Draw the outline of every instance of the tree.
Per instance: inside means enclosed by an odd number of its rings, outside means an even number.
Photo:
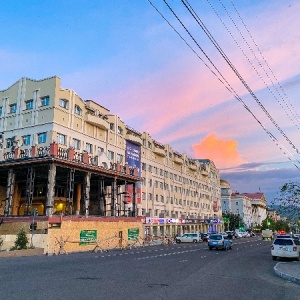
[[[298,183],[292,182],[288,182],[290,183],[286,183],[281,187],[279,197],[275,198],[272,202],[272,205],[282,217],[286,217],[288,219],[293,223],[297,223],[299,221],[300,215],[300,186]]]
[[[19,232],[16,239],[14,247],[12,247],[12,250],[16,250],[27,249],[28,239],[26,235],[25,230],[22,228]]]
[[[231,212],[229,213],[223,213],[222,218],[223,216],[223,221],[225,225],[225,230],[228,230],[233,231],[236,229],[241,228],[239,227],[244,227],[244,223],[242,218],[238,214],[234,214]]]

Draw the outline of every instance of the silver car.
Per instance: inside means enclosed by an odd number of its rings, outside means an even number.
[[[176,243],[195,243],[202,242],[201,235],[202,234],[196,233],[186,233],[178,237],[176,237]]]

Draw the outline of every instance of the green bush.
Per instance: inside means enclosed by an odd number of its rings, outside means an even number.
[[[18,234],[16,239],[15,244],[11,249],[12,250],[16,250],[27,249],[28,239],[26,235],[25,230],[22,228]]]

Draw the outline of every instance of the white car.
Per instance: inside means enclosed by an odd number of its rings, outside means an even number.
[[[181,236],[175,238],[176,243],[195,243],[202,242],[201,235],[202,234],[196,233],[186,233]]]
[[[288,238],[277,238],[272,242],[271,251],[272,259],[275,260],[279,257],[288,258],[296,258],[299,262],[300,258],[300,242],[298,239]]]
[[[236,232],[236,237],[238,238],[242,238],[243,236],[242,232]]]

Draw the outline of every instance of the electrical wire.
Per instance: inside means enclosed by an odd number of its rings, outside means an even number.
[[[196,41],[192,36],[188,30],[165,0],[163,0],[175,17],[194,41],[200,50],[205,56],[209,61],[217,72],[217,73],[213,70],[211,68],[199,55],[193,48],[175,28],[163,15],[158,9],[151,1],[152,0],[147,0],[149,3],[156,11],[167,23],[176,33],[192,51],[204,64],[210,71],[225,87],[243,106],[253,117],[262,128],[272,140],[279,148],[289,160],[293,163],[296,168],[300,170],[299,166],[292,162],[295,161],[300,165],[300,161],[294,158],[294,160],[289,157],[286,151],[283,146],[279,145],[279,141],[276,138],[259,120],[238,94],[237,94],[233,88],[220,72],[207,55],[202,48]],[[216,74],[218,73],[222,78],[222,79]]]
[[[267,116],[269,119],[277,129],[290,145],[297,153],[298,154],[300,154],[300,152],[294,144],[288,137],[267,110],[254,93],[250,87],[232,63],[220,46],[213,37],[209,31],[201,20],[196,13],[193,12],[185,0],[181,0],[181,1],[186,8],[207,36],[230,67],[242,83],[247,90]],[[166,0],[162,0],[166,3],[167,5]],[[167,6],[170,8],[169,4]],[[181,24],[183,23],[180,20]]]

